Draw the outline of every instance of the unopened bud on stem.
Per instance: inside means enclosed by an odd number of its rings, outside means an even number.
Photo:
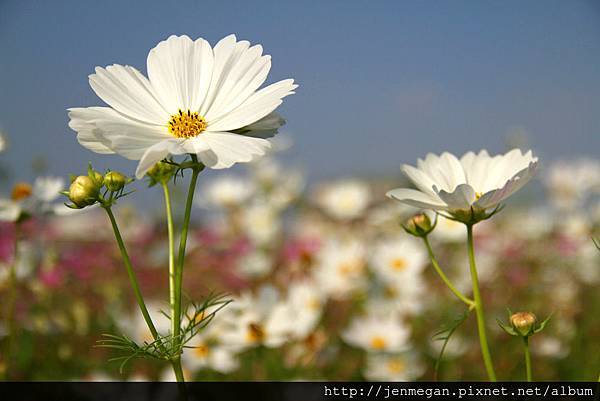
[[[515,331],[522,336],[528,336],[532,334],[535,329],[537,321],[536,317],[533,313],[527,312],[518,312],[510,316],[510,322]]]
[[[77,176],[69,188],[69,198],[77,207],[82,208],[94,204],[98,198],[100,186],[95,180],[88,176]]]
[[[122,173],[115,171],[111,171],[106,173],[104,177],[104,184],[109,191],[115,192],[121,190],[125,186],[127,182],[127,178]]]
[[[419,213],[408,219],[403,225],[404,230],[412,235],[419,237],[424,237],[428,235],[435,227],[435,223],[432,224],[431,220],[427,214],[423,213]]]

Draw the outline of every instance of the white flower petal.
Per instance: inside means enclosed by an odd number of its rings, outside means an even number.
[[[241,56],[249,47],[249,42],[245,41],[241,41],[237,42],[235,35],[230,35],[220,40],[214,47],[213,52],[214,60],[210,86],[209,90],[201,107],[199,114],[203,116],[207,114],[220,90],[225,83],[229,73]]]
[[[90,122],[97,116],[98,110],[106,109],[103,107],[91,107],[87,108],[72,108],[68,110],[68,115],[70,119],[68,126],[77,132],[77,139],[80,144],[93,152],[103,154],[110,154],[115,153],[108,147],[109,143],[100,136],[96,135],[95,133],[97,129],[93,123]]]
[[[0,221],[7,221],[9,222],[16,221],[20,215],[22,210],[19,203],[6,199],[0,199]]]
[[[273,111],[282,103],[282,99],[287,96],[294,93],[293,90],[299,85],[295,85],[293,79],[287,79],[268,86],[255,93],[236,109],[223,117],[215,121],[207,120],[210,131],[229,131],[241,128],[257,121],[266,116]]]
[[[413,189],[401,188],[394,189],[387,192],[386,196],[399,201],[408,205],[420,208],[436,210],[446,210],[447,206],[441,201],[419,191]]]
[[[475,192],[471,186],[467,184],[461,184],[456,187],[454,191],[450,193],[443,190],[440,190],[438,193],[439,197],[452,209],[456,209],[461,210],[469,209],[476,198]]]
[[[193,41],[187,36],[176,36],[172,35],[166,40],[161,42],[149,52],[147,62],[148,76],[153,87],[170,115],[177,113],[179,109],[195,111],[199,111],[209,89],[213,71],[214,57],[210,44],[202,38]]]
[[[148,170],[170,154],[181,154],[186,152],[181,147],[182,142],[174,138],[172,139],[168,139],[157,143],[147,149],[142,156],[138,164],[135,175],[137,179],[142,179]]]
[[[163,106],[158,102],[155,91],[146,78],[134,68],[129,66],[115,65],[104,68],[98,67],[95,69],[96,73],[89,76],[89,83],[98,96],[114,109],[127,116],[150,124],[163,125],[168,122],[169,115]]]
[[[228,72],[227,77],[220,88],[216,97],[204,116],[208,121],[217,119],[232,111],[244,102],[263,84],[266,79],[271,67],[271,61],[270,56],[262,56],[262,46],[256,45],[246,50],[240,55],[238,60],[235,64]]]
[[[97,107],[96,108],[74,109],[70,109],[69,115],[81,123],[82,120],[90,126],[94,127],[92,131],[93,135],[105,146],[112,151],[119,154],[124,157],[134,160],[140,159],[147,148],[166,139],[170,139],[174,138],[168,132],[167,128],[143,123],[126,117],[112,109]]]
[[[204,132],[193,140],[194,144],[204,150],[204,145],[197,144],[202,141],[213,153],[204,151],[198,155],[206,166],[215,169],[221,169],[230,167],[235,163],[252,161],[257,156],[262,156],[270,147],[269,141],[261,138],[248,137],[243,135],[225,132]]]
[[[409,165],[404,164],[406,165],[402,165],[401,170],[410,180],[418,189],[424,192],[433,196],[437,196],[437,195],[433,188],[436,184],[428,175],[421,170]]]

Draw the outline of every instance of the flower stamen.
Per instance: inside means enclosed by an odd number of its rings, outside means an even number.
[[[14,201],[18,201],[27,198],[32,195],[32,186],[26,183],[16,183],[12,189],[11,198]]]
[[[206,120],[200,116],[198,112],[192,112],[189,110],[186,112],[179,110],[178,114],[172,115],[170,121],[169,119],[168,128],[169,132],[175,137],[189,139],[197,136],[201,133],[206,130],[207,126]]]

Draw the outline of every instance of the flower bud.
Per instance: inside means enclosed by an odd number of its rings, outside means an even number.
[[[69,189],[69,198],[74,204],[80,208],[94,204],[97,200],[99,195],[100,185],[88,176],[78,176],[72,183]]]
[[[408,219],[402,227],[410,234],[419,237],[424,237],[427,235],[435,228],[435,224],[432,224],[431,220],[427,214],[423,213],[419,213]]]
[[[122,173],[115,171],[111,171],[106,173],[104,177],[104,184],[108,190],[115,192],[120,190],[124,187],[127,182],[127,178]]]
[[[536,317],[533,313],[527,312],[518,312],[511,315],[510,318],[510,322],[515,331],[522,336],[526,337],[530,335],[534,332],[537,321]]]
[[[92,170],[89,175],[89,176],[99,188],[101,188],[103,184],[104,180],[104,176],[100,173],[98,171]]]
[[[172,178],[176,171],[176,167],[172,164],[161,161],[153,166],[150,170],[148,170],[147,174],[151,179],[151,185],[152,185],[158,182],[165,182]]]

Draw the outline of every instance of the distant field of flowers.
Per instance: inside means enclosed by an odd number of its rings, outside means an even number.
[[[351,179],[319,183],[306,188],[301,172],[283,167],[273,156],[232,174],[223,174],[200,183],[196,207],[202,217],[193,221],[188,243],[184,295],[197,302],[212,294],[223,294],[232,301],[215,314],[213,321],[193,338],[181,359],[187,379],[238,379],[309,380],[314,379],[431,380],[443,341],[432,337],[464,312],[432,270],[425,248],[398,225],[416,211],[385,198],[384,193],[397,182]],[[550,326],[531,342],[536,379],[593,380],[598,371],[600,253],[591,241],[600,224],[600,210],[597,198],[600,181],[600,164],[584,160],[547,165],[542,174],[546,202],[531,195],[475,228],[475,241],[493,358],[504,379],[523,379],[521,345],[497,326],[493,319],[506,317],[506,308],[532,310],[541,317],[554,313]],[[172,371],[154,360],[133,359],[119,372],[120,360],[107,364],[107,359],[120,356],[118,350],[95,347],[103,333],[123,333],[139,343],[152,338],[136,306],[107,220],[98,208],[64,216],[31,219],[22,224],[17,269],[15,360],[10,379],[171,380]],[[166,228],[163,222],[123,204],[117,212],[147,303],[158,330],[167,333],[170,320],[159,311],[168,311],[164,267],[168,262]],[[452,334],[436,374],[439,380],[483,379],[473,315]],[[440,217],[430,239],[450,278],[465,295],[470,295],[464,226]],[[14,224],[0,224],[1,298],[7,299],[8,266],[13,262]],[[53,178],[38,179],[34,188],[52,185]],[[0,333],[6,343],[8,328],[4,319]],[[54,182],[59,190],[65,183]]]
[[[475,149],[459,157],[449,153],[427,154],[413,165],[397,163],[406,178],[349,177],[308,184],[302,172],[285,164],[285,140],[275,136],[286,121],[275,110],[299,86],[290,78],[263,87],[272,63],[261,47],[229,35],[214,44],[185,36],[170,36],[148,52],[147,77],[133,67],[114,64],[88,75],[91,88],[108,106],[69,108],[69,126],[80,145],[98,154],[115,154],[138,162],[134,176],[91,164],[69,178],[39,177],[32,183],[6,181],[12,191],[0,200],[0,377],[10,380],[175,380],[184,399],[188,380],[362,380],[385,381],[438,380],[597,380],[599,372],[600,250],[600,162],[586,159],[541,164],[532,150],[510,149],[501,155]],[[141,197],[161,199],[165,214],[140,210]],[[544,192],[528,184],[538,173]],[[0,152],[5,151],[5,141],[0,136]]]

